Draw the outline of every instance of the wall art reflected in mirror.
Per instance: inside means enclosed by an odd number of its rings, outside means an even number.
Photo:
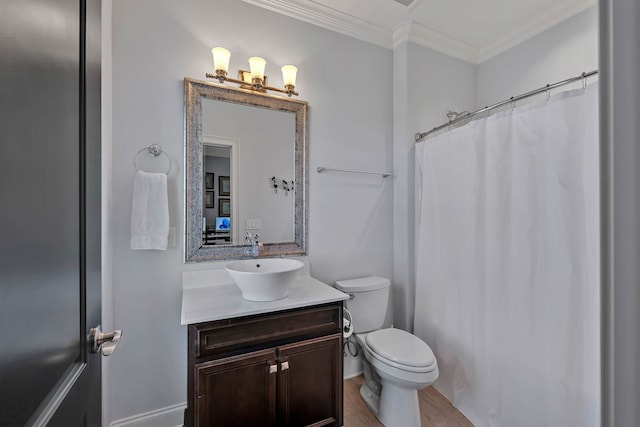
[[[288,99],[185,78],[185,128],[186,148],[185,183],[185,229],[184,262],[239,258],[251,255],[251,247],[244,241],[247,233],[260,235],[259,241],[265,245],[259,256],[302,255],[306,253],[308,136],[307,131],[307,102]]]

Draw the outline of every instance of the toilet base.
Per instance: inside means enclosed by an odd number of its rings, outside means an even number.
[[[402,388],[391,382],[383,382],[379,408],[376,415],[381,422],[386,427],[421,427],[419,403],[417,389],[412,389]]]
[[[366,383],[360,387],[360,393],[361,397],[367,406],[374,415],[378,418],[378,412],[380,396],[376,394],[370,389]]]
[[[392,383],[383,384],[381,397],[377,395],[370,390],[366,383],[360,387],[360,395],[367,406],[380,422],[386,427],[421,427],[421,423],[418,396],[417,390],[408,389],[399,387]]]

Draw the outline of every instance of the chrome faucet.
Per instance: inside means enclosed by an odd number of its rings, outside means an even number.
[[[250,254],[254,257],[258,257],[263,249],[263,243],[259,242],[260,235],[257,233],[252,236],[248,230],[245,237],[245,243],[249,244],[251,245]]]

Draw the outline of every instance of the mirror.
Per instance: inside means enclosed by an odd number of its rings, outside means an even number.
[[[307,193],[308,164],[307,106],[306,102],[185,78],[185,213],[184,262],[191,262],[240,258],[251,255],[251,246],[245,243],[247,233],[260,235],[259,241],[265,244],[259,256],[306,255]]]

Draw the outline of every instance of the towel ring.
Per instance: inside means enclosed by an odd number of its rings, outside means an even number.
[[[167,172],[164,174],[169,175],[172,169],[172,164],[173,162],[171,157],[163,151],[161,146],[157,144],[152,144],[147,147],[140,149],[134,156],[133,161],[134,169],[137,171],[141,171],[138,165],[138,158],[140,154],[146,151],[148,155],[153,157],[157,157],[163,154],[166,156],[169,161],[169,166]]]

